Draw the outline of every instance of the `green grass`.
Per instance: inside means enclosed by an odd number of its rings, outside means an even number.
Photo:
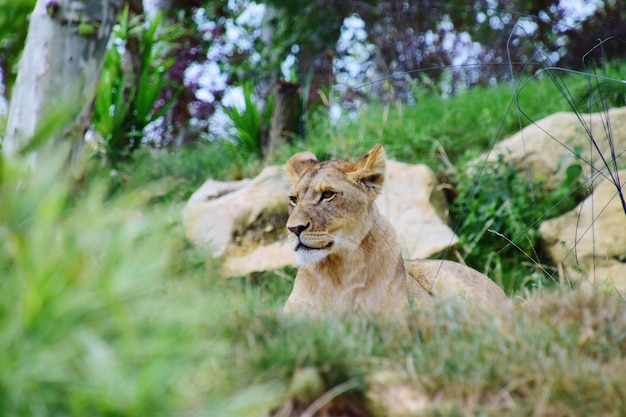
[[[207,177],[228,180],[254,176],[266,163],[283,163],[296,151],[311,150],[321,159],[359,157],[377,143],[382,143],[391,158],[410,163],[426,163],[443,176],[452,175],[450,164],[461,167],[468,161],[486,151],[494,141],[507,137],[532,122],[558,111],[571,111],[571,104],[564,98],[562,89],[545,73],[542,77],[501,84],[494,87],[476,87],[450,99],[428,96],[419,97],[416,105],[408,106],[399,104],[387,105],[372,103],[362,108],[356,121],[331,124],[322,110],[308,115],[306,139],[281,147],[266,160],[261,159],[255,150],[251,151],[223,145],[217,142],[203,143],[187,148],[165,151],[142,150],[132,162],[119,168],[119,178],[123,184],[128,183],[142,185],[147,182],[165,178],[176,181],[177,191],[167,194],[167,200],[184,201]],[[561,83],[567,86],[578,101],[585,102],[589,87],[587,78],[579,75],[565,75]]]
[[[309,116],[306,140],[298,140],[292,145],[282,147],[268,160],[274,163],[285,162],[294,152],[311,149],[320,159],[339,158],[356,158],[378,143],[382,143],[390,156],[398,160],[413,163],[426,163],[438,171],[446,171],[449,167],[443,161],[443,155],[455,164],[463,162],[487,149],[492,141],[506,137],[519,129],[517,105],[534,121],[560,110],[571,110],[552,82],[545,78],[532,80],[520,93],[518,103],[512,102],[516,85],[503,85],[469,90],[456,97],[445,100],[438,97],[422,97],[415,106],[371,104],[363,108],[357,121],[332,125],[321,111]],[[168,199],[183,201],[208,177],[227,180],[248,177],[260,171],[267,161],[261,159],[255,151],[247,151],[211,142],[171,151],[140,150],[132,162],[119,167],[119,180],[124,184],[128,183],[141,185],[164,177],[176,180],[183,190],[170,195]],[[584,87],[584,80],[571,79],[577,86]],[[522,126],[529,124],[529,120],[522,117]]]
[[[517,103],[514,99],[517,84],[504,84],[494,87],[475,88],[450,99],[435,97],[420,97],[414,106],[372,104],[363,108],[357,121],[333,126],[324,119],[314,120],[305,144],[296,145],[296,149],[312,150],[321,158],[335,158],[358,157],[377,143],[382,143],[390,156],[398,160],[413,163],[424,163],[441,172],[449,168],[444,159],[448,160],[454,164],[461,163],[486,150],[493,141],[503,138],[519,130],[520,124],[526,127],[530,122],[558,111],[571,110],[552,81],[545,77],[528,83],[520,92]],[[292,146],[284,150],[279,159],[286,159],[293,150]],[[518,106],[526,113],[527,117],[518,118]],[[569,82],[578,85],[585,81],[572,78]]]
[[[95,176],[110,176],[110,188],[113,195],[118,191],[126,192],[130,190],[143,188],[148,184],[156,188],[154,197],[157,202],[168,202],[184,203],[198,187],[208,178],[215,178],[233,180],[237,180],[258,174],[264,165],[264,161],[260,159],[256,153],[251,154],[239,151],[233,147],[215,143],[201,143],[192,146],[170,150],[163,150],[157,151],[143,148],[137,151],[132,161],[123,163],[114,171],[110,171],[103,167]]]
[[[619,294],[540,286],[515,291],[515,307],[509,316],[495,318],[451,304],[441,304],[430,310],[415,309],[403,323],[360,317],[309,320],[284,317],[280,311],[292,284],[293,269],[228,280],[220,279],[217,262],[185,241],[181,223],[181,204],[207,177],[234,179],[255,174],[265,163],[256,156],[233,153],[213,143],[174,152],[140,152],[134,162],[121,166],[114,176],[94,168],[80,184],[65,170],[65,155],[47,155],[33,170],[26,158],[0,159],[0,416],[266,416],[289,402],[301,412],[310,405],[303,392],[319,395],[336,387],[352,387],[343,407],[371,408],[367,399],[381,389],[375,376],[387,372],[386,388],[403,387],[428,403],[422,415],[587,415],[622,416],[626,410],[626,348],[626,304]],[[392,157],[405,161],[429,163],[439,174],[454,179],[455,172],[443,160],[444,153],[457,168],[486,148],[495,136],[511,93],[507,88],[472,91],[446,101],[433,98],[402,109],[391,107],[385,119],[383,106],[368,106],[358,123],[333,127],[321,118],[313,125],[307,143],[281,149],[273,161],[281,162],[298,149],[311,149],[321,157],[356,157],[378,141],[383,143]],[[487,196],[492,185],[503,193],[503,200],[476,199],[476,213],[482,208],[486,216],[467,216],[466,237],[480,230],[502,203],[525,207],[524,180],[511,173],[482,183]],[[561,108],[549,84],[539,80],[528,87],[537,89],[523,105],[536,119]],[[501,278],[520,287],[508,265],[500,259]],[[517,119],[505,120],[502,136],[517,130]],[[513,217],[522,227],[530,221],[521,212]],[[480,244],[482,257],[497,249]],[[471,184],[458,181],[460,193]],[[302,381],[300,370],[307,370],[308,380]]]

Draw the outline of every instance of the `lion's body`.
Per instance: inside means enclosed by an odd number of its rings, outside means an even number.
[[[298,153],[287,162],[286,171],[293,183],[287,228],[291,232],[289,238],[300,266],[292,291],[285,306],[286,312],[322,313],[326,311],[359,311],[389,313],[401,311],[411,302],[419,306],[427,306],[433,303],[433,297],[446,298],[459,295],[486,308],[501,308],[508,301],[502,290],[486,276],[466,266],[449,261],[427,260],[403,261],[393,226],[379,212],[374,202],[384,182],[385,156],[382,147],[377,146],[355,163],[342,161],[318,162],[311,153]]]

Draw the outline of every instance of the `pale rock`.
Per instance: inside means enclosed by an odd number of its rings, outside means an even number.
[[[287,197],[290,186],[280,166],[272,166],[264,169],[256,178],[233,182],[207,181],[191,196],[184,209],[183,217],[188,239],[195,244],[207,245],[213,256],[224,257],[223,272],[225,276],[245,275],[256,272],[280,268],[294,264],[293,251],[286,241]],[[411,165],[388,160],[385,186],[377,201],[382,214],[389,218],[397,232],[406,258],[425,258],[457,243],[459,239],[448,226],[448,208],[445,196],[434,173],[426,165]]]
[[[281,167],[271,166],[265,168],[257,177],[234,182],[223,182],[212,180],[206,181],[190,198],[183,211],[183,221],[186,227],[186,237],[195,244],[207,245],[214,256],[218,257],[224,255],[232,241],[237,225],[243,223],[252,223],[265,211],[284,211],[285,200],[289,187]]]
[[[281,240],[252,248],[248,251],[240,254],[233,254],[225,259],[222,267],[222,271],[225,276],[231,276],[248,275],[254,272],[264,271],[281,268],[286,266],[293,265],[293,248],[287,243],[286,239]]]
[[[488,155],[483,155],[477,162],[487,161],[494,162],[501,156],[518,167],[524,173],[527,168],[532,180],[543,180],[545,188],[552,189],[559,186],[566,177],[566,169],[573,164],[581,164],[584,186],[594,191],[592,195],[571,211],[557,218],[544,222],[540,228],[540,233],[550,255],[559,268],[560,278],[605,289],[616,289],[622,293],[626,292],[626,215],[617,195],[617,187],[609,181],[599,182],[618,166],[625,166],[626,159],[626,106],[599,113],[578,115],[574,113],[560,112],[546,117],[526,127],[509,138],[497,143]],[[626,171],[621,171],[622,184],[626,176]],[[590,135],[595,139],[595,146],[590,139]]]
[[[494,393],[484,392],[480,394],[469,394],[461,398],[446,398],[446,391],[429,392],[421,381],[429,381],[427,376],[414,374],[411,379],[405,377],[397,371],[387,370],[382,370],[370,374],[366,379],[367,387],[365,394],[369,407],[374,417],[417,417],[439,415],[452,415],[458,413],[458,409],[463,411],[462,415],[508,415],[515,404],[509,393],[504,389]]]
[[[458,242],[458,238],[448,226],[449,217],[447,200],[433,171],[427,165],[414,165],[388,160],[384,188],[376,202],[382,214],[389,219],[396,231],[399,242],[403,249],[403,256],[408,259],[421,258],[426,258]]]
[[[385,370],[374,373],[368,376],[366,381],[368,386],[365,395],[370,408],[375,416],[396,417],[408,417],[429,416],[441,405],[439,401],[428,394],[425,390],[420,388],[419,384],[407,382],[401,375],[393,371]]]
[[[552,259],[559,267],[562,279],[598,286],[602,289],[614,289],[626,295],[626,215],[614,183],[606,179],[594,187],[593,193],[572,210],[556,218],[548,220],[542,223],[539,230],[543,241]],[[626,169],[618,172],[623,190],[626,183]]]
[[[526,166],[533,180],[545,180],[545,186],[550,189],[559,186],[566,177],[565,170],[574,163],[581,163],[584,177],[588,178],[599,170],[607,172],[601,157],[611,160],[611,146],[616,150],[616,159],[623,165],[626,155],[623,151],[626,147],[626,106],[599,113],[579,115],[567,112],[559,112],[546,117],[524,128],[512,136],[497,143],[489,154],[480,158],[477,162],[490,161],[495,163],[501,154],[506,161],[513,162],[521,171],[526,172]],[[597,150],[592,144],[589,138],[591,132],[597,144]],[[578,162],[575,151],[579,153],[582,160]],[[594,166],[594,170],[590,169],[590,163]]]

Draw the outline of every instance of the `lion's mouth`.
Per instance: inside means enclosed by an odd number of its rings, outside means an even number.
[[[333,242],[330,242],[324,246],[320,247],[312,247],[305,244],[300,241],[299,241],[298,245],[295,247],[294,251],[303,250],[307,251],[324,250],[330,248],[333,244]]]

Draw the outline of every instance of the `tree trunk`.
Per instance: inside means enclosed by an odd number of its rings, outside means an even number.
[[[106,46],[122,0],[38,0],[30,19],[30,24],[23,54],[19,64],[17,79],[12,93],[3,150],[6,155],[13,155],[21,150],[34,139],[60,139],[68,135],[77,143],[82,143],[84,132],[90,119],[91,106],[106,53]],[[52,127],[59,128],[56,132],[47,130]]]
[[[272,117],[268,142],[265,147],[264,153],[269,154],[273,153],[277,146],[284,143],[299,132],[299,125],[301,109],[301,94],[300,85],[281,80],[277,82],[274,95],[274,107]]]

